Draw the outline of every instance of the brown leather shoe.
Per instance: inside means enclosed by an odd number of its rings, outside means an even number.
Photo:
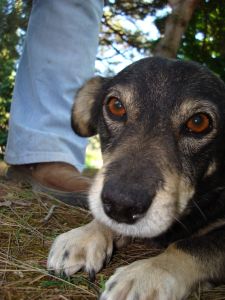
[[[21,181],[27,181],[31,184],[34,191],[37,191],[47,193],[69,205],[82,207],[88,209],[87,194],[91,183],[90,179],[81,175],[75,167],[66,163],[60,162],[51,162],[47,163],[41,163],[22,165],[13,165],[8,168],[6,175],[7,179],[15,179]]]

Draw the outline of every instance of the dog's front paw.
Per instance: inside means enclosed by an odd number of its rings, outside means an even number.
[[[58,236],[55,240],[51,248],[48,258],[48,262],[47,264],[48,270],[53,271],[57,274],[63,273],[68,276],[72,275],[78,271],[83,268],[88,272],[91,279],[94,279],[96,273],[102,268],[103,264],[111,258],[113,247],[113,237],[112,233],[109,229],[98,223],[95,220],[90,223],[82,227],[77,228],[69,231]]]
[[[114,275],[113,274],[107,282],[105,290],[99,300],[147,300],[181,300],[188,293],[188,289],[185,283],[177,276],[177,272],[173,273],[172,269],[177,267],[172,265],[164,260],[160,261],[160,254],[159,257],[137,261],[128,266],[117,269]]]

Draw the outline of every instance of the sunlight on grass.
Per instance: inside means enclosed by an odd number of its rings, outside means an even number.
[[[86,168],[90,168],[99,169],[102,167],[102,157],[100,148],[99,137],[97,136],[95,136],[89,139],[89,143],[86,152],[86,158],[85,162]]]

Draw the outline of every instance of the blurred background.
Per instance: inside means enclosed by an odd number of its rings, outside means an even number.
[[[105,4],[101,25],[100,40],[99,48],[96,60],[96,73],[105,76],[111,76],[119,71],[129,64],[139,59],[147,56],[160,55],[167,57],[176,57],[188,60],[194,60],[207,66],[225,81],[225,0],[117,0],[107,0]],[[0,0],[0,159],[3,159],[7,138],[9,113],[15,76],[25,36],[32,1],[12,0]],[[101,168],[101,158],[98,137],[93,137],[90,141],[87,151],[86,168]]]

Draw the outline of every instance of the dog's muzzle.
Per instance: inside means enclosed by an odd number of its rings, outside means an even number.
[[[150,194],[149,192],[142,189],[135,189],[122,184],[119,182],[108,181],[110,182],[105,183],[103,188],[101,197],[104,211],[108,217],[120,223],[133,224],[143,217],[147,211],[155,195],[155,193]]]

